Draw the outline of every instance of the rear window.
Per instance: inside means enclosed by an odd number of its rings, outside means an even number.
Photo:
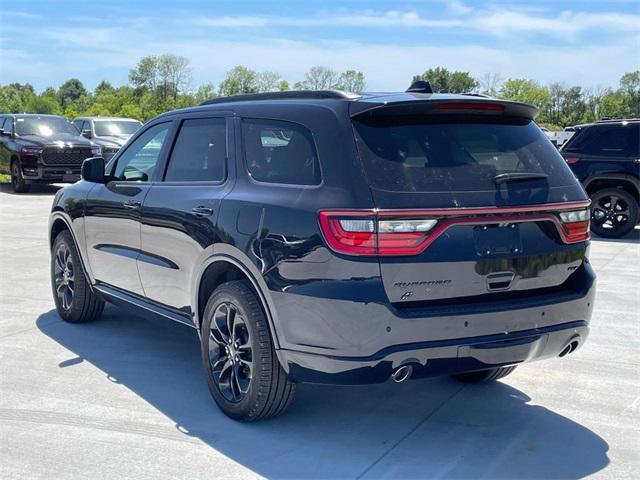
[[[392,191],[414,192],[463,191],[486,191],[500,188],[493,179],[498,175],[508,173],[530,173],[547,175],[546,179],[528,180],[516,182],[520,186],[544,186],[553,187],[572,184],[576,182],[571,171],[555,148],[533,121],[526,119],[490,119],[470,116],[406,117],[390,117],[380,116],[354,122],[360,152],[369,182],[373,188]]]

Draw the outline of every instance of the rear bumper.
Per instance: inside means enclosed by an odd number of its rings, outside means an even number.
[[[414,378],[464,372],[516,364],[558,356],[567,345],[575,341],[581,346],[588,336],[595,295],[596,277],[590,265],[586,262],[574,277],[576,285],[561,291],[542,294],[528,298],[519,298],[515,294],[498,302],[480,304],[458,305],[402,311],[372,302],[339,301],[335,299],[321,301],[316,297],[296,295],[278,303],[279,313],[297,321],[280,324],[278,357],[282,365],[293,379],[300,382],[339,384],[361,384],[382,382],[389,378],[393,370],[402,365],[412,365]]]
[[[489,336],[419,343],[389,347],[373,356],[361,358],[328,356],[291,351],[280,351],[281,359],[287,364],[291,378],[299,382],[338,384],[356,384],[379,383],[388,380],[395,369],[404,365],[410,365],[413,369],[412,378],[424,377],[466,372],[517,364],[559,356],[570,343],[577,342],[577,346],[572,351],[581,346],[589,335],[589,328],[586,321],[576,321],[569,323],[549,327]]]
[[[67,182],[72,183],[80,180],[80,173],[81,167],[77,165],[63,166],[56,165],[54,166],[49,166],[41,164],[35,165],[27,165],[22,166],[24,180],[28,183],[39,182]]]

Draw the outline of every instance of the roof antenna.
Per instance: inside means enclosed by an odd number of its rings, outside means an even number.
[[[433,93],[432,87],[428,81],[420,80],[413,82],[410,87],[405,92],[412,93],[426,93],[430,94]]]

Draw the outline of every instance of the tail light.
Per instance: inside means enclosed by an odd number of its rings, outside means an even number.
[[[540,222],[551,222],[558,229],[562,243],[569,244],[584,242],[589,239],[590,217],[587,200],[570,203],[553,203],[538,205],[507,207],[456,208],[423,210],[340,210],[319,212],[319,221],[323,235],[329,247],[335,252],[348,255],[381,256],[408,256],[420,254],[450,227],[461,225],[483,225]]]
[[[351,255],[378,255],[382,256],[415,255],[421,252],[424,248],[430,232],[437,223],[437,219],[379,219],[374,211],[328,212],[319,213],[320,222],[325,239],[331,248],[336,252]]]
[[[574,164],[578,162],[579,161],[579,157],[571,156],[564,157],[564,158],[567,164]]]
[[[590,231],[590,216],[588,208],[587,209],[579,210],[560,212],[559,215],[563,227],[565,231],[567,241],[573,243],[590,239],[589,229]]]

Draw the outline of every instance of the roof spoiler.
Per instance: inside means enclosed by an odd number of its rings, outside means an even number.
[[[535,106],[524,103],[488,98],[461,96],[461,98],[436,99],[431,96],[424,98],[414,98],[400,101],[368,103],[354,102],[351,107],[351,117],[363,119],[379,116],[407,116],[457,114],[466,115],[501,116],[526,118],[533,120],[539,111]]]

